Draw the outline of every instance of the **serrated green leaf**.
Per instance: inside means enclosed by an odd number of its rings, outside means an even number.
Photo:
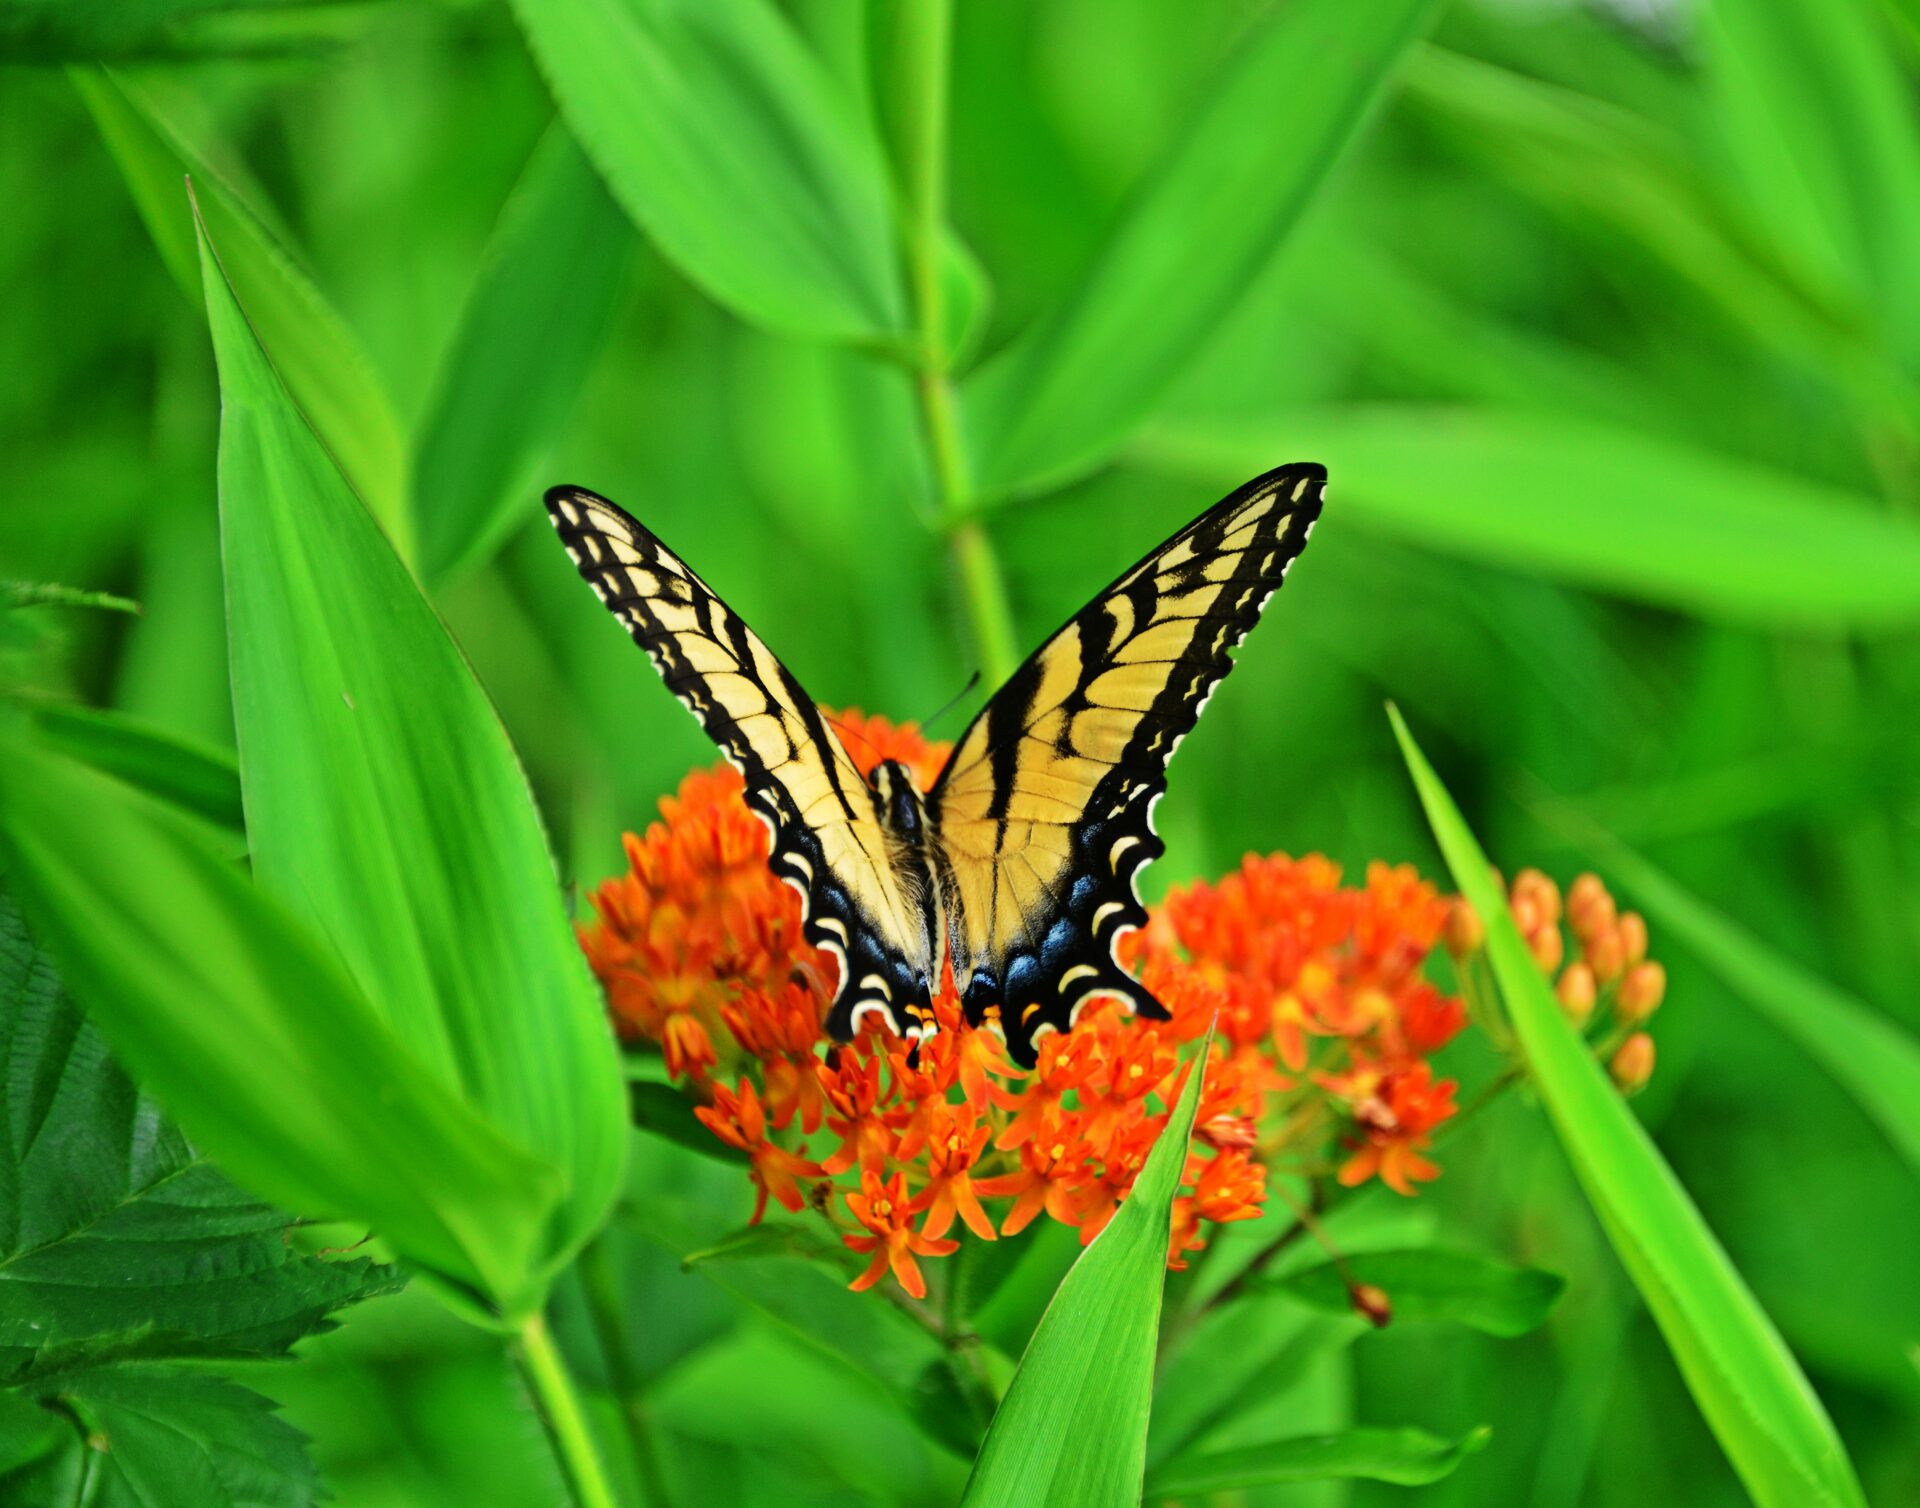
[[[1440,12],[1441,0],[1385,0],[1362,6],[1341,0],[1296,0],[1237,49],[1231,65],[1146,182],[1068,301],[968,379],[963,388],[968,444],[979,490],[990,497],[1031,490],[1099,464],[1141,423],[1272,258],[1363,124],[1400,62]]]
[[[1210,1030],[1194,1057],[1181,1095],[1125,1202],[1068,1273],[1035,1331],[980,1449],[962,1501],[966,1508],[992,1508],[1004,1504],[1090,1508],[1137,1504],[1144,1477],[1157,1338],[1171,1230],[1171,1205],[1185,1171],[1188,1142],[1212,1038]]]
[[[517,1305],[537,1302],[539,1284],[600,1225],[616,1190],[627,1139],[620,1067],[603,1005],[568,924],[531,791],[493,708],[432,608],[301,417],[248,324],[210,244],[203,241],[207,306],[222,390],[219,483],[234,704],[251,859],[256,877],[333,945],[364,992],[424,1070],[513,1142],[562,1172],[564,1196],[514,1294],[494,1294]]]
[[[149,101],[112,72],[76,69],[70,76],[116,160],[165,264],[187,297],[197,302],[204,296],[193,221],[181,184],[190,174],[203,218],[221,246],[227,271],[263,340],[271,344],[277,369],[361,498],[403,555],[410,549],[406,449],[401,425],[367,355],[352,332],[258,213]]]
[[[1512,1267],[1470,1254],[1429,1249],[1356,1253],[1340,1264],[1324,1263],[1278,1278],[1254,1277],[1254,1284],[1276,1288],[1330,1314],[1354,1313],[1349,1281],[1372,1285],[1384,1291],[1391,1307],[1391,1323],[1429,1321],[1456,1322],[1501,1337],[1521,1336],[1543,1325],[1566,1286],[1563,1277],[1537,1269]]]
[[[61,987],[51,962],[35,945],[11,897],[0,891],[0,1381],[16,1380],[34,1370],[94,1364],[109,1357],[282,1353],[302,1336],[328,1327],[327,1316],[338,1307],[399,1288],[401,1275],[362,1258],[332,1260],[301,1254],[288,1240],[291,1217],[240,1192],[200,1157],[151,1102],[139,1093]]]
[[[517,1295],[527,1283],[535,1246],[558,1196],[559,1174],[501,1136],[420,1068],[343,972],[337,959],[204,840],[204,826],[111,779],[34,747],[18,727],[0,721],[0,834],[11,889],[61,964],[62,976],[119,1054],[192,1136],[244,1185],[301,1213],[346,1215],[375,1228],[408,1258],[480,1294]]]
[[[1397,540],[1717,619],[1797,629],[1884,629],[1920,620],[1920,528],[1862,495],[1637,430],[1582,418],[1507,410],[1364,404],[1337,412],[1299,412],[1271,422],[1205,421],[1162,427],[1139,448],[1149,464],[1211,479],[1270,464],[1277,453],[1322,457],[1330,467],[1337,506],[1357,523]],[[1605,517],[1605,529],[1571,523]]]
[[[1520,1048],[1568,1157],[1615,1250],[1664,1335],[1690,1391],[1746,1488],[1762,1508],[1814,1505],[1856,1508],[1865,1503],[1856,1475],[1829,1418],[1796,1361],[1644,1129],[1629,1111],[1559,1008],[1492,878],[1488,860],[1395,709],[1389,708],[1394,730],[1449,871],[1487,927],[1487,952]]]
[[[244,825],[237,764],[227,751],[193,741],[121,713],[71,704],[37,701],[27,704],[44,744],[239,835]]]
[[[743,317],[792,336],[867,343],[896,341],[905,320],[888,183],[880,151],[851,99],[777,9],[761,0],[524,0],[514,8],[571,128],[629,214],[695,284]]]
[[[1303,1437],[1182,1457],[1150,1473],[1147,1483],[1146,1499],[1185,1498],[1275,1484],[1335,1478],[1361,1478],[1405,1486],[1429,1485],[1451,1474],[1467,1457],[1485,1447],[1492,1431],[1482,1428],[1452,1441],[1418,1429],[1359,1428],[1336,1434]]]
[[[435,395],[419,430],[412,487],[420,574],[430,584],[442,583],[490,558],[515,528],[540,516],[533,476],[585,384],[615,312],[631,261],[632,228],[563,124],[556,123],[547,130],[503,207],[459,325],[440,363]]]

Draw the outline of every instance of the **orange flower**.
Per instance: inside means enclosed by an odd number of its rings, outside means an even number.
[[[913,1210],[928,1213],[922,1232],[929,1237],[944,1237],[957,1213],[969,1229],[983,1240],[997,1239],[993,1224],[981,1205],[971,1174],[991,1136],[990,1127],[979,1123],[978,1112],[970,1104],[957,1107],[936,1106],[931,1117],[932,1127],[927,1139],[929,1182],[913,1202]]]
[[[1337,1173],[1339,1183],[1353,1187],[1376,1175],[1397,1193],[1412,1197],[1414,1181],[1430,1181],[1438,1176],[1440,1168],[1420,1154],[1429,1144],[1431,1130],[1457,1113],[1452,1099],[1457,1085],[1450,1080],[1433,1083],[1431,1066],[1422,1060],[1404,1071],[1384,1076],[1373,1093],[1354,1104],[1355,1121],[1365,1139]]]
[[[1089,1244],[1100,1232],[1132,1189],[1167,1119],[1164,1115],[1156,1121],[1138,1120],[1116,1131],[1105,1146],[1102,1170],[1098,1178],[1089,1179],[1080,1197],[1081,1245]]]
[[[829,1174],[841,1173],[858,1161],[863,1175],[881,1172],[894,1153],[898,1136],[881,1111],[881,1058],[843,1049],[832,1063],[816,1065],[815,1074],[829,1104],[828,1129],[842,1139],[842,1146],[822,1165]]]
[[[822,1168],[800,1155],[806,1148],[791,1151],[769,1141],[763,1109],[750,1080],[741,1079],[737,1095],[720,1085],[713,1085],[714,1105],[695,1107],[695,1115],[723,1141],[750,1155],[751,1176],[759,1194],[750,1223],[760,1222],[770,1193],[789,1211],[798,1212],[806,1202],[797,1180],[825,1176]]]
[[[914,1256],[945,1256],[958,1248],[958,1241],[937,1239],[911,1229],[912,1212],[907,1198],[904,1175],[898,1174],[885,1183],[876,1173],[864,1172],[860,1192],[845,1195],[846,1204],[855,1217],[871,1234],[845,1237],[845,1244],[858,1254],[873,1253],[873,1260],[864,1273],[849,1285],[858,1292],[875,1285],[890,1267],[901,1287],[914,1298],[925,1298],[926,1285]]]
[[[1081,1144],[1068,1116],[1045,1124],[1019,1148],[1020,1170],[990,1179],[974,1180],[973,1188],[986,1197],[1014,1197],[1015,1203],[1000,1225],[1001,1235],[1015,1235],[1043,1211],[1067,1226],[1077,1225],[1080,1219],[1079,1192],[1087,1184],[1086,1149]]]

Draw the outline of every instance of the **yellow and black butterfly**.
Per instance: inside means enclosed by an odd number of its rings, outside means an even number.
[[[1304,462],[1265,473],[1214,506],[1119,577],[1032,654],[967,727],[931,790],[921,793],[905,765],[883,761],[864,779],[811,697],[747,624],[649,530],[607,499],[577,486],[549,490],[545,506],[578,569],[745,780],[745,799],[771,833],[771,870],[801,894],[807,940],[837,956],[841,975],[826,1023],[833,1039],[847,1041],[871,1013],[915,1041],[936,1028],[931,1000],[949,960],[969,1023],[997,1023],[1015,1060],[1029,1066],[1044,1033],[1069,1028],[1091,998],[1114,995],[1141,1014],[1163,1019],[1167,1012],[1115,960],[1116,940],[1147,920],[1134,880],[1165,848],[1152,826],[1168,763],[1308,536],[1321,508],[1326,470]]]

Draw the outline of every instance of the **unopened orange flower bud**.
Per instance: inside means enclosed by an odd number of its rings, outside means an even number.
[[[1516,877],[1513,891],[1516,902],[1524,896],[1537,908],[1542,923],[1558,923],[1562,914],[1562,904],[1560,892],[1554,881],[1536,867],[1522,870]]]
[[[1626,912],[1619,917],[1618,930],[1622,942],[1626,963],[1630,966],[1639,964],[1646,957],[1648,948],[1648,934],[1646,924],[1642,916],[1636,912]]]
[[[1603,932],[1610,931],[1615,924],[1617,909],[1614,900],[1599,877],[1591,873],[1582,873],[1568,890],[1566,906],[1567,918],[1576,936],[1584,942]]]
[[[1563,937],[1557,925],[1548,924],[1541,927],[1526,938],[1529,949],[1538,967],[1549,976],[1556,971],[1564,959],[1565,950]]]
[[[1443,939],[1448,952],[1456,961],[1464,959],[1479,950],[1485,939],[1485,929],[1474,909],[1463,897],[1457,897],[1450,904],[1443,930]]]
[[[1384,1328],[1390,1323],[1392,1316],[1391,1302],[1387,1293],[1376,1285],[1364,1283],[1356,1283],[1349,1286],[1350,1299],[1356,1312],[1360,1313],[1376,1328]]]
[[[1545,924],[1545,919],[1534,897],[1517,889],[1510,901],[1510,910],[1521,936],[1529,938]]]
[[[1621,984],[1615,1007],[1623,1021],[1637,1024],[1652,1015],[1662,1002],[1666,986],[1666,978],[1663,966],[1657,962],[1640,962],[1628,970]]]
[[[1642,1089],[1650,1078],[1655,1066],[1656,1052],[1654,1040],[1645,1032],[1638,1032],[1629,1037],[1614,1054],[1610,1064],[1611,1076],[1624,1094],[1632,1095]]]
[[[1617,926],[1611,926],[1589,936],[1585,943],[1584,954],[1598,982],[1603,985],[1612,983],[1620,977],[1626,966],[1625,952]]]
[[[1594,1010],[1597,988],[1592,970],[1586,963],[1577,961],[1568,967],[1559,980],[1556,994],[1563,1011],[1575,1026],[1584,1026]]]

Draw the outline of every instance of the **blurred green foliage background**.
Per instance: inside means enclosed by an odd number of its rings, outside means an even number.
[[[1642,852],[1765,944],[1911,1031],[1920,1021],[1920,202],[1919,15],[1906,0],[1459,2],[1410,58],[1364,133],[1116,454],[988,517],[1024,649],[1146,548],[1249,474],[1286,460],[1321,460],[1333,479],[1315,544],[1175,767],[1153,887],[1224,870],[1249,849],[1411,861],[1442,874],[1380,706],[1398,700],[1497,860],[1572,877],[1594,826]],[[413,492],[417,559],[527,763],[569,882],[588,887],[621,865],[619,836],[710,749],[578,584],[539,516],[537,487],[571,480],[613,495],[691,559],[827,703],[926,718],[979,668],[902,373],[862,351],[770,333],[722,308],[625,218],[568,137],[513,14],[499,4],[0,4],[1,575],[131,596],[140,616],[69,612],[8,671],[16,684],[125,711],[216,748],[233,741],[212,465],[219,403],[203,317],[158,250],[142,211],[188,235],[184,201],[138,204],[101,127],[157,119],[262,217],[365,351]],[[1402,1228],[1567,1274],[1570,1292],[1547,1330],[1515,1342],[1454,1330],[1396,1329],[1250,1380],[1245,1415],[1297,1433],[1362,1420],[1495,1435],[1422,1501],[1553,1505],[1741,1502],[1742,1493],[1532,1106],[1511,1096],[1446,1147],[1447,1176],[1394,1217]],[[1724,968],[1712,969],[1652,919],[1672,979],[1655,1079],[1635,1107],[1808,1371],[1876,1503],[1920,1502],[1920,1200],[1907,1162],[1798,1036]],[[972,347],[987,357],[1071,294],[1128,196],[1276,6],[1251,0],[980,0],[957,8],[953,64],[951,214],[988,298]],[[616,1284],[645,1321],[624,1346],[666,1474],[691,1500],[948,1502],[965,1471],[908,1422],[911,1404],[636,1235],[617,1235],[575,1281]],[[495,1345],[412,1293],[376,1301],[255,1384],[285,1401],[345,1505],[551,1502],[560,1490],[536,1420]],[[689,1222],[723,1230],[747,1212],[737,1175],[646,1142],[629,1183],[668,1190]],[[784,13],[831,70],[866,94],[865,21],[856,0],[791,0]],[[1249,1496],[1260,1503],[1373,1503],[1401,1489],[1322,1483]],[[1188,228],[1196,264],[1237,205],[1221,198]]]

